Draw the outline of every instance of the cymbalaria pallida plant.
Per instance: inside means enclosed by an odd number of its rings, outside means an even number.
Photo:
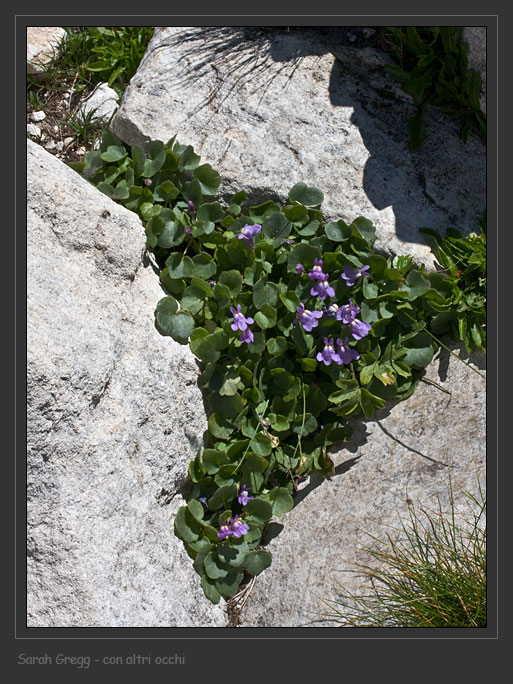
[[[156,304],[155,325],[160,332],[189,347],[202,366],[198,381],[207,399],[208,425],[203,447],[189,466],[190,486],[186,504],[177,511],[174,533],[183,541],[207,597],[213,602],[236,595],[244,578],[258,574],[271,564],[271,554],[265,550],[265,532],[271,518],[292,510],[297,483],[314,471],[329,477],[335,470],[327,449],[348,437],[347,417],[361,414],[368,418],[388,400],[400,400],[410,396],[438,346],[428,331],[431,319],[439,313],[443,276],[426,273],[407,256],[387,257],[374,251],[375,227],[361,216],[348,225],[342,220],[325,223],[321,209],[323,193],[300,182],[291,189],[285,207],[271,200],[249,207],[242,191],[224,201],[214,199],[221,180],[210,164],[203,164],[190,146],[153,140],[145,150],[135,144],[130,150],[110,132],[105,133],[99,149],[87,155],[84,163],[72,165],[102,191],[139,215],[145,224],[148,252],[154,257],[166,295]]]

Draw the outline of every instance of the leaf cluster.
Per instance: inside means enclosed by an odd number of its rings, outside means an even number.
[[[388,73],[403,84],[404,91],[410,95],[417,108],[409,123],[409,138],[412,149],[416,150],[421,146],[424,133],[424,112],[427,105],[438,105],[444,107],[446,114],[460,121],[460,138],[466,142],[469,133],[475,129],[480,135],[483,141],[486,142],[486,117],[480,110],[479,97],[481,86],[481,79],[476,69],[467,69],[467,46],[461,39],[461,27],[388,27],[385,32],[386,37],[392,47],[392,54],[399,64],[387,66]]]
[[[271,200],[250,206],[244,190],[224,199],[214,199],[221,181],[218,173],[189,147],[172,140],[128,148],[110,132],[106,132],[98,149],[88,154],[83,163],[71,165],[110,197],[138,214],[145,225],[147,249],[154,257],[166,295],[156,304],[155,325],[159,332],[190,348],[202,367],[198,380],[206,398],[208,425],[204,446],[189,465],[190,489],[187,504],[177,511],[175,531],[193,560],[206,596],[215,602],[236,594],[245,573],[254,576],[270,565],[270,554],[262,548],[271,518],[291,511],[298,482],[314,471],[328,477],[335,470],[327,448],[348,438],[348,418],[361,414],[368,418],[388,401],[409,397],[437,348],[426,329],[437,312],[431,305],[443,296],[446,276],[433,280],[407,256],[389,257],[375,252],[375,226],[361,216],[348,225],[345,221],[325,222],[321,208],[323,192],[299,182],[290,191],[284,207]],[[360,318],[371,326],[367,336],[348,342],[360,358],[346,365],[326,365],[317,359],[326,339],[349,337],[348,327],[326,314],[309,333],[297,320],[299,303],[320,312],[323,302],[311,294],[313,282],[307,274],[320,258],[336,295],[323,304],[347,305],[350,299],[361,308]],[[220,526],[237,517],[249,528],[244,535],[219,539]],[[253,337],[250,343],[241,340],[240,330],[233,330],[236,307],[250,320]],[[360,278],[350,288],[341,276],[344,266],[369,267],[370,277]],[[243,228],[256,225],[261,227],[251,240],[243,237]],[[245,485],[252,498],[242,504],[238,499]]]
[[[439,272],[428,276],[438,294],[430,296],[429,304],[434,311],[438,312],[431,321],[430,330],[437,335],[449,333],[452,338],[464,342],[468,354],[475,349],[479,349],[486,353],[486,227],[483,219],[479,233],[465,237],[457,230],[453,228],[447,229],[445,237],[430,229],[421,229],[421,232],[431,237],[434,244],[433,251],[440,268]]]

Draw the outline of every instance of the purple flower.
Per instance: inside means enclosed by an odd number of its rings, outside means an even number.
[[[334,297],[335,293],[334,289],[330,285],[327,278],[319,279],[311,289],[310,294],[313,296],[317,296],[323,301],[327,296]]]
[[[208,283],[213,289],[216,284],[216,281],[210,280],[209,279]]]
[[[249,488],[244,484],[243,484],[241,489],[239,493],[238,500],[239,503],[244,506],[247,504],[248,500],[254,499],[254,497],[248,495]]]
[[[358,352],[348,346],[348,337],[345,337],[343,343],[338,337],[337,342],[339,349],[339,354],[343,364],[349,364],[353,360],[357,360],[361,357]]]
[[[323,350],[317,354],[317,360],[324,363],[326,365],[330,365],[332,361],[339,365],[342,363],[342,360],[335,348],[333,342],[333,338],[329,339],[325,337],[324,342],[325,345]]]
[[[243,343],[250,343],[254,341],[254,336],[252,332],[249,327],[247,329],[241,332],[240,341]],[[250,319],[246,319],[246,323],[248,320]]]
[[[354,304],[352,299],[350,299],[349,304],[345,305],[337,309],[336,316],[337,320],[341,320],[343,324],[348,325],[356,318],[356,316],[360,311],[360,307]]]
[[[202,504],[207,505],[207,498],[205,497],[199,497],[199,499],[198,499]]]
[[[237,331],[235,330],[247,331],[248,325],[254,323],[254,319],[250,317],[245,317],[241,310],[241,305],[239,304],[236,310],[234,307],[230,307],[230,310],[233,316],[233,322],[231,325],[232,330]]]
[[[249,526],[242,521],[237,515],[234,519],[230,519],[231,527],[231,532],[235,537],[240,538],[244,534],[246,534],[249,530]]]
[[[145,180],[145,185],[147,186],[151,186],[152,184],[152,180],[148,178],[146,179]]]
[[[322,311],[317,311],[315,310],[311,311],[306,309],[303,303],[299,303],[301,304],[297,307],[297,315],[294,321],[296,323],[300,322],[303,326],[306,331],[310,332],[313,328],[318,326],[318,319],[322,317],[323,315]]]
[[[230,526],[226,523],[221,523],[220,527],[220,531],[217,534],[218,538],[222,540],[226,539],[226,537],[234,533]],[[231,518],[230,521],[231,523]]]
[[[246,224],[241,231],[237,236],[240,239],[246,239],[253,247],[254,241],[253,239],[257,233],[261,231],[261,225],[257,224],[251,225]]]
[[[332,318],[336,318],[338,313],[339,308],[337,304],[333,303],[328,307],[323,307],[325,315]]]
[[[294,244],[295,241],[292,239],[286,239],[285,238],[284,243],[291,245],[289,244]]]
[[[192,235],[192,230],[190,226],[186,226],[185,229],[185,233],[190,235],[191,233]]]
[[[191,215],[192,215],[195,213],[196,209],[194,204],[192,201],[188,201],[188,210]]]
[[[298,263],[295,268],[296,268],[296,272],[300,275],[304,274],[305,270],[305,267],[300,263]]]
[[[354,285],[356,281],[359,277],[367,277],[370,275],[367,271],[371,268],[367,265],[366,265],[359,269],[347,264],[343,266],[342,273],[341,277],[346,281],[346,285],[350,287]]]
[[[314,265],[312,269],[309,274],[309,278],[313,280],[319,280],[317,279],[323,280],[327,279],[327,275],[322,272],[323,260],[315,258]]]
[[[349,323],[350,330],[352,335],[354,339],[359,340],[367,335],[372,327],[368,323],[355,319]]]

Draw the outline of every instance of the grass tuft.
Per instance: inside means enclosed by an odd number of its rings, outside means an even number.
[[[370,535],[378,548],[366,548],[376,562],[375,566],[356,564],[361,577],[370,581],[370,594],[356,595],[340,586],[334,599],[323,599],[332,610],[324,615],[343,627],[486,627],[486,503],[481,491],[478,499],[465,491],[471,513],[465,517],[456,515],[452,487],[450,485],[450,510],[445,514],[438,499],[438,511],[421,510],[417,512],[412,504],[409,509],[409,524],[402,523],[401,537],[396,541],[386,534],[386,542]]]

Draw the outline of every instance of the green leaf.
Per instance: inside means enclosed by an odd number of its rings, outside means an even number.
[[[361,237],[371,246],[375,243],[375,234],[376,230],[375,227],[371,221],[363,217],[357,217],[352,223],[350,227],[352,231],[353,235]]]
[[[298,203],[308,207],[313,207],[321,205],[324,199],[323,193],[319,190],[313,187],[309,187],[304,182],[299,182],[293,186],[289,192],[288,197],[291,202],[298,202]]]
[[[263,433],[257,433],[254,437],[251,442],[251,447],[255,453],[259,456],[265,457],[271,453],[272,449],[272,444],[269,436]]]
[[[425,368],[432,360],[434,354],[432,338],[426,333],[420,333],[411,341],[409,341],[407,354],[400,360],[408,366],[418,368]]]
[[[329,222],[325,227],[325,232],[328,238],[335,242],[341,242],[347,239],[351,236],[351,228],[343,220],[339,220],[336,222]]]
[[[168,258],[165,263],[170,277],[176,279],[191,277],[195,275],[200,275],[195,272],[195,265],[192,259],[188,255],[183,256],[177,252],[173,252]]]
[[[280,299],[288,310],[293,313],[296,313],[297,308],[300,302],[298,297],[294,291],[288,291],[280,294]]]
[[[205,472],[209,475],[215,475],[221,466],[227,463],[229,459],[226,454],[217,450],[208,448],[203,450],[201,457],[201,464]]]
[[[255,576],[259,574],[264,570],[271,565],[272,557],[268,551],[262,550],[257,550],[255,551],[250,551],[247,555],[244,561],[244,567],[251,575]]]
[[[216,490],[212,496],[208,500],[208,506],[210,510],[216,510],[223,507],[226,502],[232,501],[236,497],[237,493],[237,487],[234,483],[233,485],[227,485],[223,486]]]
[[[217,554],[211,550],[204,558],[204,566],[206,574],[209,578],[214,580],[225,577],[228,573],[230,569],[227,565],[217,558]]]
[[[277,318],[277,313],[275,308],[268,304],[264,304],[261,308],[255,315],[254,319],[257,324],[260,328],[265,329],[273,328],[276,324]]]
[[[216,587],[215,583],[210,580],[205,574],[201,578],[201,585],[205,595],[212,603],[217,604],[220,602],[221,595]]]
[[[208,279],[216,273],[217,267],[215,262],[206,252],[201,252],[193,257],[192,261],[193,263],[193,275],[200,277],[206,280]]]
[[[242,570],[240,570],[233,568],[226,576],[215,581],[215,585],[218,591],[225,597],[233,597],[239,590],[243,575]]]
[[[279,337],[269,339],[266,344],[268,350],[270,354],[274,356],[282,354],[287,350],[287,343],[286,338],[282,336],[277,336]]]
[[[263,275],[255,284],[253,290],[253,302],[256,308],[260,309],[267,304],[271,306],[271,307],[275,305],[278,299],[278,289],[276,285],[267,281],[267,277]]]
[[[201,530],[200,526],[194,519],[189,511],[188,511],[186,506],[181,506],[176,513],[174,524],[176,535],[185,542],[194,542],[199,538]]]
[[[193,173],[197,180],[199,181],[202,192],[206,195],[215,195],[220,185],[220,174],[212,168],[210,164],[203,164],[195,169]]]
[[[113,163],[119,161],[127,156],[127,152],[123,145],[111,145],[107,147],[105,152],[101,153],[101,159],[109,163]]]
[[[407,300],[412,301],[424,295],[431,287],[430,283],[418,270],[411,270],[406,277],[405,285],[401,288],[408,292]]]
[[[178,309],[178,302],[171,296],[166,296],[159,301],[156,308],[155,314],[157,322],[160,328],[166,330],[170,327],[172,319]]]
[[[252,500],[249,500],[245,507],[245,512],[257,522],[263,524],[269,520],[272,516],[272,504],[260,498],[256,498]]]
[[[197,521],[201,523],[203,518],[204,513],[204,509],[201,503],[196,499],[192,499],[187,503],[187,507],[192,515]]]
[[[220,544],[217,550],[217,554],[223,563],[229,566],[236,567],[240,567],[243,563],[247,553],[248,553],[249,549],[247,542],[243,540],[236,541],[233,539],[231,544],[224,542]]]
[[[264,220],[262,226],[262,232],[272,243],[275,248],[281,245],[286,237],[287,238],[291,231],[292,225],[283,213],[279,212],[275,212]]]
[[[166,158],[166,155],[163,143],[160,141],[156,140],[149,143],[147,157],[145,160],[142,174],[145,178],[149,178],[155,175],[161,168]]]
[[[294,501],[288,490],[284,487],[276,487],[268,494],[272,505],[272,512],[273,516],[279,516],[291,510],[294,506]]]

